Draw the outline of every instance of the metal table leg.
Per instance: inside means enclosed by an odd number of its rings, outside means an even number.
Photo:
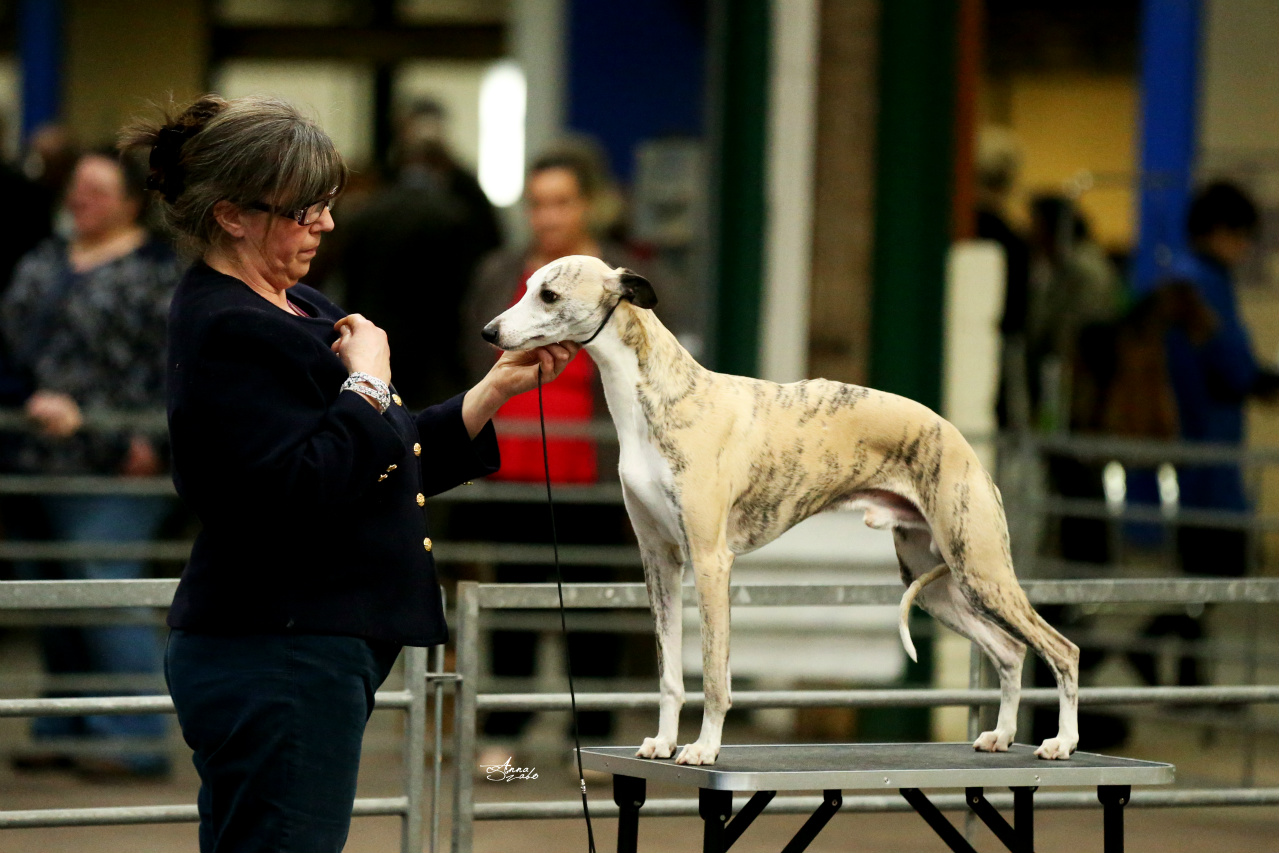
[[[637,853],[638,821],[639,809],[644,804],[646,796],[646,779],[615,774],[613,781],[613,798],[619,809],[619,817],[617,843],[617,853]]]
[[[1098,787],[1098,798],[1103,806],[1103,820],[1104,834],[1103,847],[1104,853],[1124,853],[1124,808],[1130,799],[1131,785],[1103,785]]]
[[[732,804],[732,792],[720,790],[701,788],[699,792],[699,813],[704,822],[704,838],[703,853],[724,853],[727,849],[725,826],[731,814]]]

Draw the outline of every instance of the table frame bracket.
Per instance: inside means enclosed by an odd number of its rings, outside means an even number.
[[[986,798],[982,787],[969,787],[965,789],[965,798],[968,806],[986,825],[1011,853],[1034,853],[1033,794],[1037,787],[1018,786],[1010,788],[1014,796],[1014,823],[1010,824]]]
[[[953,853],[976,853],[975,849],[919,788],[900,788],[899,792],[918,814],[922,817]]]

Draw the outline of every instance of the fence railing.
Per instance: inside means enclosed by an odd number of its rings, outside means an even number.
[[[480,620],[482,610],[552,610],[559,606],[554,584],[479,584],[459,583],[455,624],[459,681],[455,701],[455,763],[458,771],[453,796],[453,853],[471,853],[476,820],[551,819],[580,815],[579,800],[507,803],[475,803],[472,773],[477,757],[477,716],[482,710],[567,710],[571,705],[568,693],[481,693]],[[1279,580],[1157,580],[1034,581],[1023,584],[1035,604],[1279,603]],[[999,690],[977,688],[971,681],[969,690],[914,689],[733,691],[734,708],[857,707],[921,707],[968,706],[972,728],[980,708],[999,704]],[[732,606],[896,605],[900,601],[901,585],[873,583],[841,585],[736,585],[731,592]],[[1279,684],[1189,687],[1084,688],[1079,693],[1080,706],[1156,704],[1179,702],[1216,703],[1279,703]],[[1279,788],[1236,787],[1134,793],[1131,805],[1140,807],[1279,804]],[[564,587],[565,608],[617,610],[648,607],[643,584],[574,584]],[[576,695],[578,709],[658,708],[658,693],[587,692]],[[697,815],[697,799],[650,800],[644,808],[650,816]],[[1078,808],[1095,806],[1095,795],[1068,793],[1037,796],[1037,805],[1046,808]],[[879,796],[845,798],[845,807],[857,811],[902,811],[901,801]],[[810,813],[820,800],[815,797],[774,797],[769,806],[769,813]],[[1025,705],[1056,704],[1058,694],[1053,689],[1028,689],[1022,694]],[[962,796],[935,799],[940,808],[963,809]],[[602,802],[591,809],[600,816],[617,815],[616,807]],[[685,707],[698,707],[703,695],[690,692]],[[690,607],[694,596],[687,594],[684,603]]]
[[[401,853],[420,853],[428,838],[432,853],[439,849],[440,815],[438,796],[442,781],[443,690],[456,679],[456,674],[444,672],[444,646],[430,650],[410,647],[404,650],[404,690],[376,692],[375,710],[397,710],[406,714],[401,797],[356,799],[353,816],[395,815],[401,818]],[[0,611],[53,611],[128,608],[169,607],[176,587],[174,580],[128,580],[120,581],[15,581],[0,583]],[[88,826],[199,821],[196,805],[169,805],[0,811],[0,829],[69,826]],[[165,695],[100,697],[0,699],[0,717],[58,716],[88,714],[174,713],[172,699]],[[434,693],[432,784],[427,790],[427,714],[428,692]],[[428,653],[434,659],[428,672]],[[423,810],[429,794],[430,805]]]

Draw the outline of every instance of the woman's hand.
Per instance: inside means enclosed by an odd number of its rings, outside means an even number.
[[[483,379],[464,396],[462,414],[469,434],[473,439],[504,403],[512,397],[537,387],[539,370],[544,384],[557,378],[582,347],[577,342],[561,342],[522,352],[504,352]]]
[[[25,408],[26,416],[36,423],[41,434],[54,438],[68,438],[81,428],[83,421],[79,406],[71,396],[62,392],[48,391],[36,391],[27,401]]]
[[[336,322],[333,327],[339,332],[339,338],[330,347],[338,355],[349,372],[365,372],[389,384],[391,380],[390,350],[386,332],[360,314],[351,314]]]
[[[577,342],[561,342],[522,352],[503,352],[485,379],[492,381],[495,391],[504,395],[503,403],[509,398],[537,387],[539,369],[544,384],[556,379],[581,348]]]

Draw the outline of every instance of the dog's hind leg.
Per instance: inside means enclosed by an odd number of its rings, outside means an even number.
[[[692,553],[692,561],[698,598],[703,659],[703,678],[705,701],[702,727],[697,741],[684,746],[676,760],[681,764],[704,765],[714,764],[720,750],[724,720],[731,703],[731,690],[729,668],[730,596],[730,576],[733,557],[721,539],[719,547]]]
[[[948,489],[954,499],[940,502],[935,517],[930,519],[941,551],[952,570],[948,578],[968,606],[968,613],[979,623],[992,626],[1034,650],[1048,664],[1057,681],[1060,708],[1058,736],[1045,741],[1035,753],[1045,759],[1068,759],[1078,744],[1077,706],[1079,648],[1049,625],[1032,607],[1013,570],[1004,511],[1000,496],[990,477],[978,468],[968,468],[966,476],[955,478]],[[1001,707],[1001,719],[1016,714]],[[1011,691],[1005,689],[1004,705],[1008,704]]]
[[[941,573],[934,582],[921,588],[915,600],[941,623],[976,644],[990,659],[1000,677],[1001,699],[995,730],[982,733],[974,743],[974,748],[984,751],[1006,751],[1015,737],[1021,689],[1021,675],[1026,646],[974,607],[948,573]],[[931,536],[928,531],[897,528],[893,534],[904,581],[908,584],[919,578],[937,574]]]
[[[670,758],[677,744],[679,714],[685,699],[682,665],[682,560],[678,548],[673,545],[641,541],[641,552],[649,601],[656,628],[658,665],[660,676],[659,727],[656,737],[645,738],[636,755],[643,758]]]

